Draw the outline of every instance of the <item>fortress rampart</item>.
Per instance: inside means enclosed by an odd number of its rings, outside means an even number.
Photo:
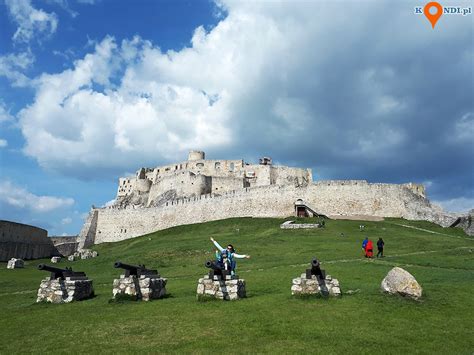
[[[455,218],[446,214],[438,207],[431,205],[429,201],[410,185],[372,183],[362,180],[351,180],[347,181],[320,181],[303,186],[287,185],[275,185],[248,187],[238,190],[233,190],[220,194],[206,194],[189,198],[172,199],[157,207],[128,206],[124,208],[115,206],[92,210],[87,224],[91,226],[82,230],[80,240],[83,234],[88,237],[83,239],[82,248],[94,243],[112,242],[136,237],[145,234],[179,225],[197,223],[234,217],[286,217],[294,214],[294,204],[297,199],[302,199],[318,213],[330,216],[347,216],[362,215],[386,217],[400,217],[413,220],[428,220],[447,227]]]
[[[49,257],[57,251],[52,242],[47,236],[47,231],[43,229],[29,225],[2,220],[0,223],[0,261],[7,261],[11,258],[30,259]]]

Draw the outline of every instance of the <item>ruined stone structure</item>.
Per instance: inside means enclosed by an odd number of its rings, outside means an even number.
[[[12,258],[29,259],[35,259],[49,257],[56,254],[57,252],[52,242],[47,236],[47,232],[46,230],[29,225],[8,221],[0,220],[0,261],[7,261]]]
[[[203,276],[205,277],[198,279],[197,294],[198,300],[202,297],[207,297],[214,298],[222,300],[235,300],[246,297],[246,285],[245,280],[237,278],[239,276],[227,276],[225,281],[220,278],[216,276],[212,279],[207,275]]]
[[[77,251],[78,247],[77,236],[51,236],[49,237],[59,254],[65,257],[69,256],[73,254]]]
[[[203,152],[191,151],[187,161],[155,168],[140,168],[135,176],[120,178],[115,204],[107,207],[92,209],[78,237],[79,249],[98,243],[118,241],[179,225],[197,223],[234,217],[287,217],[295,214],[295,204],[299,200],[304,201],[305,209],[319,215],[332,216],[357,216],[398,217],[414,220],[428,220],[447,227],[457,220],[454,216],[447,214],[439,207],[432,205],[426,197],[424,187],[415,183],[399,184],[369,183],[364,180],[341,180],[312,182],[312,170],[273,165],[270,158],[262,158],[259,164],[248,164],[241,160],[206,160]]]

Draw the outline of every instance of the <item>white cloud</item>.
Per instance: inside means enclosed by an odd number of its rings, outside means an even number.
[[[72,222],[72,218],[68,217],[66,217],[61,220],[61,224],[64,225],[71,224]]]
[[[0,99],[0,123],[5,122],[11,121],[13,120],[13,116],[10,113],[10,111],[2,101]],[[1,63],[1,59],[0,57],[0,61]]]
[[[3,148],[8,146],[8,144],[7,140],[3,139],[0,139],[0,148]]]
[[[28,43],[36,36],[42,35],[49,36],[56,32],[58,21],[56,13],[47,13],[41,9],[37,9],[33,7],[30,0],[5,0],[5,3],[8,9],[10,17],[18,26],[16,31],[13,36],[13,40],[16,42]]]
[[[13,86],[24,87],[30,85],[31,81],[24,73],[27,69],[31,67],[35,60],[34,56],[30,50],[16,54],[11,53],[0,57],[0,76],[4,76],[11,82]],[[6,109],[0,103],[0,121],[1,119],[2,113],[6,113]]]
[[[443,144],[443,134],[456,131],[452,105],[464,113],[466,104],[472,108],[472,98],[466,99],[472,87],[472,56],[463,53],[472,52],[470,22],[459,17],[435,37],[429,23],[413,15],[410,7],[403,2],[395,6],[382,2],[346,2],[342,12],[340,2],[243,2],[224,1],[219,6],[227,15],[210,32],[201,27],[196,29],[187,48],[165,53],[153,44],[138,37],[118,43],[109,37],[97,43],[91,53],[76,61],[72,68],[59,73],[44,74],[35,79],[35,101],[19,113],[20,125],[26,141],[25,152],[46,168],[59,170],[66,175],[87,177],[121,172],[166,160],[182,160],[190,148],[205,150],[221,157],[230,152],[240,157],[270,154],[283,161],[298,158],[297,164],[325,168],[331,177],[350,176],[356,171],[371,181],[418,179],[437,179],[440,160],[454,156]],[[461,120],[457,126],[472,139],[471,120]],[[451,63],[451,57],[460,61],[451,64],[452,70],[432,75],[433,69]],[[450,96],[454,87],[459,94],[455,100],[439,100],[433,107],[434,98]],[[452,174],[465,173],[465,162],[452,167]],[[467,142],[454,149],[464,155]],[[440,51],[449,44],[450,51]],[[363,175],[370,169],[373,176]],[[390,14],[390,22],[383,20]],[[430,58],[428,67],[425,56]]]
[[[32,193],[27,190],[8,181],[0,182],[0,202],[14,208],[21,209],[30,210],[30,211],[42,213],[70,206],[74,204],[74,200],[72,198],[68,198],[48,196],[39,196]]]
[[[474,209],[474,199],[470,198],[460,197],[461,198],[457,198],[439,201],[435,201],[433,202],[440,205],[447,211],[457,213],[462,213],[467,212],[473,209]]]

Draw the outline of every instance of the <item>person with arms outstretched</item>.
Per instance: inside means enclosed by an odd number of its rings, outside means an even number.
[[[217,249],[216,256],[218,262],[222,263],[223,261],[223,255],[224,255],[230,265],[232,275],[235,275],[236,262],[235,262],[234,258],[239,259],[247,258],[247,259],[251,257],[249,255],[241,254],[237,254],[235,251],[234,247],[230,244],[226,247],[228,248],[223,248],[218,242],[211,237],[210,239],[213,243]]]

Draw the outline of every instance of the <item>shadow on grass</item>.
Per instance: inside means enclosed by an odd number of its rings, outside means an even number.
[[[73,300],[70,302],[62,302],[60,303],[50,302],[46,300],[44,300],[37,302],[36,301],[30,306],[37,307],[42,307],[40,306],[46,307],[50,305],[67,304],[68,304],[85,301],[90,300],[91,300],[97,297],[98,296],[94,293],[89,296],[89,297],[78,300]]]
[[[108,304],[118,304],[135,303],[141,301],[139,297],[131,295],[125,294],[118,294],[113,298],[108,300]],[[169,293],[158,299],[150,299],[149,301],[145,301],[143,302],[159,301],[164,299],[173,298],[175,297],[173,295]]]

